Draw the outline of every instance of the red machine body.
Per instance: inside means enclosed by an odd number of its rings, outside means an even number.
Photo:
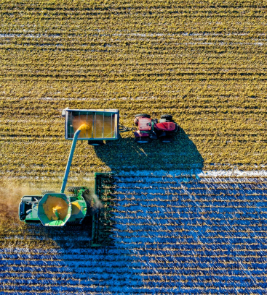
[[[151,120],[150,115],[144,114],[140,114],[135,116],[135,118],[134,122],[137,127],[137,131],[134,132],[135,137],[135,141],[139,143],[147,143],[151,141],[153,139],[159,139],[163,142],[171,142],[173,139],[174,134],[178,131],[179,126],[172,120],[172,116],[170,115],[165,115],[161,116],[159,123],[157,119],[152,119]]]
[[[163,131],[170,132],[175,131],[176,127],[176,123],[170,122],[166,122],[162,123],[158,123],[154,125],[155,129]]]

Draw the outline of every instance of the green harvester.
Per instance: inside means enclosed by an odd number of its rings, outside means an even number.
[[[63,179],[60,193],[46,191],[43,195],[25,196],[22,197],[19,207],[19,218],[27,224],[40,224],[44,226],[57,227],[68,225],[72,225],[81,224],[86,217],[90,216],[92,221],[92,243],[101,247],[101,242],[105,237],[102,232],[107,232],[104,227],[108,224],[107,215],[108,210],[95,207],[95,199],[89,191],[88,187],[72,187],[67,190],[71,193],[67,195],[64,193],[77,140],[85,140],[96,142],[104,140],[112,140],[117,139],[118,133],[118,110],[73,110],[65,109],[62,114],[66,118],[65,129],[65,135],[66,139],[72,139],[72,144]],[[107,198],[107,193],[102,194],[103,190],[101,187],[102,183],[111,184],[111,173],[95,173],[95,188],[94,192],[104,204],[105,209],[110,202]]]

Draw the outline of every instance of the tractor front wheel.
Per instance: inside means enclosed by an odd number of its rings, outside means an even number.
[[[140,143],[138,144],[143,144],[150,143],[150,141],[151,141],[149,137],[137,137],[136,139],[135,137],[135,142]]]

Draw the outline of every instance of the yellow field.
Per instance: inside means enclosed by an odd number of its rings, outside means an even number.
[[[266,1],[260,1],[89,1],[0,1],[0,127],[1,165],[0,176],[21,177],[36,179],[62,177],[69,152],[71,142],[64,140],[64,120],[61,116],[62,108],[119,108],[121,116],[120,120],[123,125],[132,126],[134,114],[147,112],[157,118],[169,112],[183,129],[173,145],[166,146],[156,142],[142,147],[134,143],[132,133],[124,134],[120,141],[96,149],[83,142],[78,142],[70,177],[88,176],[91,172],[126,169],[168,169],[191,168],[218,169],[263,169],[267,159],[266,132],[266,89]]]

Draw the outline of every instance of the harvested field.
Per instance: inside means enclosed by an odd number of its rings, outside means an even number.
[[[0,281],[1,294],[67,294],[71,293],[104,294],[149,294],[153,293],[174,294],[264,294],[266,287],[267,229],[266,225],[267,215],[267,174],[263,172],[240,173],[210,172],[191,175],[186,172],[173,171],[169,173],[148,171],[141,173],[122,173],[115,176],[112,211],[112,235],[114,239],[114,246],[100,249],[93,249],[89,247],[90,238],[88,232],[80,231],[78,237],[76,229],[45,230],[41,227],[28,227],[26,237],[24,231],[14,231],[7,237],[1,236],[2,246],[0,250]]]
[[[121,124],[133,126],[133,115],[142,112],[148,113],[158,118],[161,114],[170,113],[182,128],[182,132],[170,148],[155,143],[141,150],[132,142],[133,134],[123,134],[123,139],[106,149],[98,151],[82,142],[78,145],[70,177],[84,176],[93,171],[120,170],[117,159],[122,159],[123,169],[181,169],[185,168],[228,169],[235,167],[246,170],[264,169],[267,157],[266,132],[266,22],[264,1],[165,1],[146,0],[142,1],[38,1],[1,1],[0,14],[1,23],[0,40],[0,113],[1,175],[35,179],[39,177],[51,178],[63,173],[70,144],[64,140],[64,121],[60,114],[63,108],[119,108],[121,115]],[[162,153],[167,158],[161,159]]]

